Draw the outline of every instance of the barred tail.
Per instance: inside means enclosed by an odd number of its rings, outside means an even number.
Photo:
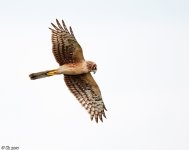
[[[30,74],[29,76],[31,80],[33,80],[47,77],[54,75],[55,75],[55,71],[57,70],[46,70],[48,71],[44,71]]]

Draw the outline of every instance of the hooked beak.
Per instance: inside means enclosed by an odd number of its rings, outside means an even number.
[[[95,74],[97,71],[98,70],[95,70],[91,71]]]

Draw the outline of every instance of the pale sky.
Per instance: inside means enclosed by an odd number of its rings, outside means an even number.
[[[189,0],[145,0],[141,1],[137,0],[118,0],[114,1],[110,0],[97,0],[93,1],[85,0],[66,0],[40,1],[36,0],[28,1],[20,0],[14,1],[8,0],[0,2],[0,16],[1,20],[0,27],[1,52],[0,59],[1,76],[0,81],[0,148],[3,146],[17,146],[21,150],[50,150],[54,149],[71,150],[98,150],[102,149],[113,150],[189,150],[189,64]],[[90,121],[90,117],[85,110],[68,90],[63,80],[63,76],[59,76],[33,81],[28,78],[29,73],[45,70],[57,68],[58,66],[51,51],[51,33],[49,29],[51,22],[55,22],[55,18],[64,20],[68,26],[72,26],[74,33],[84,52],[85,59],[95,61],[98,66],[98,70],[94,77],[101,89],[104,102],[108,110],[106,113],[107,119],[97,124]]]

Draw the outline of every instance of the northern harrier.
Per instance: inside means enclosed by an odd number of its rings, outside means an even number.
[[[97,64],[91,61],[86,61],[84,58],[81,46],[79,44],[76,39],[74,35],[71,26],[69,31],[62,19],[62,26],[56,18],[56,20],[57,26],[52,23],[51,23],[54,28],[55,29],[49,28],[52,32],[52,51],[56,60],[59,64],[59,68],[51,70],[44,71],[30,74],[29,77],[33,80],[51,76],[63,74],[64,76],[64,80],[66,84],[69,89],[82,105],[88,112],[90,115],[92,121],[94,117],[97,123],[99,118],[102,122],[103,120],[102,115],[106,118],[105,113],[106,108],[103,102],[100,90],[97,84],[93,78],[90,72],[94,72],[94,74],[97,70]]]

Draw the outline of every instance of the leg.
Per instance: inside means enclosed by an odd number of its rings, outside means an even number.
[[[47,73],[48,76],[52,76],[58,74],[57,71],[58,70],[52,70],[48,72]]]

